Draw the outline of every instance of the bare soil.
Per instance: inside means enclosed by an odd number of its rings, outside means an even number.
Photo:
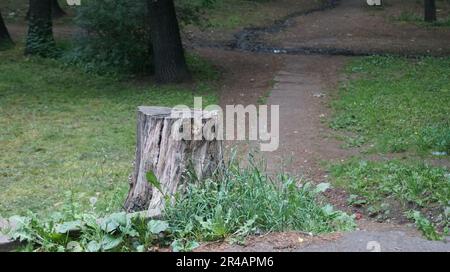
[[[264,42],[282,50],[294,51],[307,48],[316,50],[321,49],[325,52],[345,52],[349,54],[366,54],[377,53],[381,54],[420,55],[450,55],[450,32],[448,27],[428,27],[412,23],[402,23],[395,20],[401,12],[406,12],[417,9],[417,3],[410,1],[395,0],[385,1],[386,5],[384,9],[378,9],[368,6],[365,1],[357,0],[341,0],[336,8],[299,17],[293,22],[291,27],[275,35],[267,33],[261,37]],[[439,16],[443,17],[446,12],[441,10]]]

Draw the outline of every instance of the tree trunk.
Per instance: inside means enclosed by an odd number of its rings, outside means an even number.
[[[435,22],[437,18],[436,13],[436,9],[435,0],[424,0],[424,20],[427,22]]]
[[[183,191],[183,184],[193,179],[187,179],[187,170],[191,169],[199,181],[212,174],[222,161],[222,145],[221,141],[200,135],[200,138],[195,138],[180,140],[176,136],[182,131],[191,135],[198,135],[199,131],[208,131],[208,126],[213,133],[218,123],[215,114],[210,112],[205,114],[192,125],[194,117],[173,117],[169,108],[151,107],[140,107],[138,111],[137,142],[135,165],[135,169],[130,182],[130,190],[124,206],[127,212],[148,210],[148,215],[152,217],[159,216],[164,209],[166,196],[172,200],[175,193]],[[159,188],[149,179],[153,175],[159,184]],[[180,121],[185,124],[180,131]]]
[[[52,18],[57,19],[67,15],[67,13],[63,10],[59,4],[58,0],[51,0],[51,4]],[[30,9],[28,9],[25,19],[28,20],[29,20],[30,14]]]
[[[52,7],[52,17],[56,19],[62,17],[66,15],[66,13],[60,6],[58,0],[51,0],[52,4],[51,9]]]
[[[0,50],[3,49],[10,47],[13,43],[2,17],[1,10],[0,13]]]
[[[44,57],[49,57],[54,55],[56,50],[55,45],[52,28],[51,5],[51,0],[30,0],[29,13],[29,20],[28,24],[29,26],[26,44],[25,55],[38,55]]]
[[[148,0],[151,29],[151,34],[156,81],[159,83],[176,83],[189,80],[191,77],[186,64],[180,33],[173,0]]]

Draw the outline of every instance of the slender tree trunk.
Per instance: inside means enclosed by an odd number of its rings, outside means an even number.
[[[38,55],[44,57],[48,57],[53,56],[56,52],[55,43],[53,35],[52,25],[51,6],[51,0],[30,0],[29,15],[29,26],[26,44],[25,55]]]
[[[151,34],[153,50],[155,73],[156,81],[160,83],[175,83],[189,80],[191,77],[186,64],[177,17],[173,0],[148,0],[151,29]]]
[[[6,48],[10,47],[13,43],[2,17],[1,10],[0,13],[0,50]]]
[[[61,7],[59,4],[58,0],[52,0],[52,17],[56,19],[62,17],[66,15],[66,13]]]
[[[437,18],[436,13],[436,9],[435,0],[424,0],[424,20],[427,22],[435,22]]]

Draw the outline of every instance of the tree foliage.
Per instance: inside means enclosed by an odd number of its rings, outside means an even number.
[[[85,0],[81,6],[77,8],[76,25],[81,29],[76,37],[74,48],[68,57],[69,62],[77,63],[90,72],[109,73],[145,73],[152,72],[152,51],[149,16],[149,11],[147,7],[147,0],[124,1],[120,0]],[[176,0],[177,15],[181,24],[195,23],[199,21],[204,10],[212,5],[215,0]]]
[[[144,72],[151,68],[151,49],[150,30],[148,26],[146,7],[145,0],[128,1],[114,0],[91,0],[85,2],[78,8],[75,20],[77,26],[81,29],[76,35],[74,48],[68,57],[69,61],[83,66],[87,71],[104,73],[107,72]]]

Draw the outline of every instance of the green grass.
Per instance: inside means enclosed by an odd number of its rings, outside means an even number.
[[[261,10],[261,4],[268,1],[261,1],[223,0],[217,0],[212,9],[207,16],[208,19],[207,26],[216,29],[234,29],[243,26],[247,26],[251,24],[259,22],[264,20],[264,14]],[[235,12],[237,6],[240,12]]]
[[[443,152],[450,153],[450,58],[424,58],[415,60],[393,57],[379,57],[375,56],[357,59],[350,64],[347,71],[353,79],[346,83],[340,90],[338,99],[333,103],[336,113],[331,123],[331,127],[353,132],[368,143],[375,144],[375,151],[390,152],[401,152],[408,151],[428,155],[434,152]]]
[[[404,11],[398,16],[392,19],[396,21],[404,23],[411,23],[415,24],[419,26],[428,27],[450,27],[450,16],[449,16],[442,18],[438,18],[435,22],[429,23],[430,22],[425,22],[422,14],[420,15],[413,12]]]
[[[346,188],[352,193],[359,195],[369,202],[374,203],[379,203],[384,202],[391,198],[400,202],[405,206],[412,205],[419,208],[431,208],[436,206],[443,207],[447,206],[450,198],[450,173],[446,168],[433,167],[420,163],[413,162],[408,163],[397,161],[379,162],[360,160],[353,160],[339,165],[332,166],[332,172],[337,184]]]
[[[203,96],[204,104],[217,103],[217,95],[210,82],[218,76],[208,64],[196,57],[189,57],[196,77],[202,80],[193,86],[176,86],[158,87],[145,82],[127,83],[111,78],[85,74],[76,68],[63,66],[59,61],[22,57],[23,48],[17,47],[16,49],[0,53],[0,154],[0,216],[5,217],[14,214],[22,214],[30,210],[45,214],[61,206],[65,198],[65,192],[71,190],[87,207],[89,197],[98,195],[99,201],[98,207],[106,212],[119,208],[123,201],[128,185],[128,176],[132,171],[135,144],[136,108],[140,105],[172,106],[179,104],[192,105],[194,96]]]
[[[329,184],[314,185],[303,180],[298,181],[295,177],[282,173],[271,178],[260,169],[265,169],[264,165],[255,164],[253,158],[249,157],[250,165],[246,167],[241,167],[235,162],[227,163],[227,167],[205,182],[191,182],[185,195],[178,197],[174,206],[167,209],[165,217],[174,228],[189,238],[202,241],[207,240],[212,241],[231,238],[237,234],[252,234],[256,232],[263,233],[274,231],[302,231],[316,234],[350,230],[354,228],[353,217],[335,209],[324,201],[320,194],[329,188]]]
[[[447,168],[434,167],[418,162],[404,162],[396,161],[378,162],[354,159],[331,167],[332,176],[336,185],[346,189],[351,195],[348,204],[362,206],[370,215],[382,220],[395,216],[412,218],[427,237],[436,240],[435,227],[446,232],[450,226],[448,223],[450,203],[450,172]],[[432,223],[426,218],[431,215]]]
[[[342,84],[338,97],[333,103],[335,114],[330,126],[339,131],[346,131],[344,138],[348,147],[363,147],[361,158],[355,159],[331,166],[332,179],[336,185],[345,188],[351,195],[348,204],[363,206],[369,215],[385,220],[392,217],[412,219],[427,238],[433,239],[437,238],[435,227],[446,232],[447,226],[450,195],[450,174],[447,168],[434,167],[426,164],[423,159],[437,157],[446,160],[450,154],[450,58],[434,58],[408,59],[397,57],[386,57],[375,56],[356,59],[349,64],[347,72],[350,79]],[[369,153],[379,153],[404,152],[410,156],[410,160],[388,160],[372,161],[364,158]]]

